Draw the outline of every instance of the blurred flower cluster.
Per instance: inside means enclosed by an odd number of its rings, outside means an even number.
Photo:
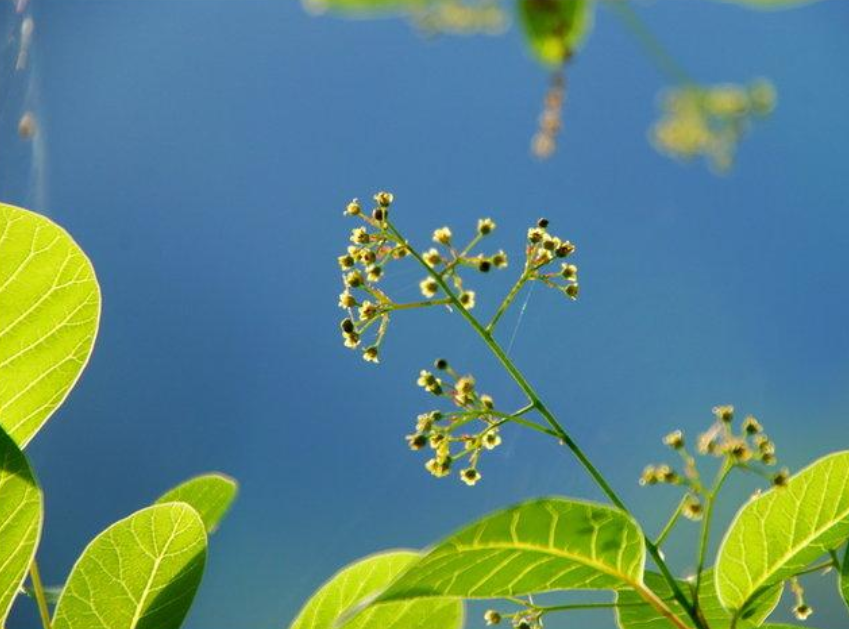
[[[721,172],[727,171],[732,165],[738,143],[754,121],[768,116],[774,109],[776,102],[776,93],[772,84],[764,79],[758,79],[746,86],[730,85],[721,85],[709,87],[690,85],[668,91],[662,98],[662,115],[651,131],[651,139],[658,150],[672,157],[687,160],[704,156],[714,169]]]

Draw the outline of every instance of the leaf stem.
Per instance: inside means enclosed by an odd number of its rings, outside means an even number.
[[[29,571],[35,597],[36,600],[43,629],[51,629],[50,613],[45,594],[36,559],[33,558]]]
[[[657,37],[640,18],[638,14],[631,8],[625,0],[608,0],[604,4],[610,8],[624,24],[631,33],[660,72],[676,83],[696,85],[697,83],[684,68],[666,48]]]
[[[391,222],[387,221],[386,227],[435,280],[451,301],[458,311],[485,343],[527,397],[529,401],[544,418],[561,443],[568,448],[603,492],[614,505],[630,515],[630,511],[615,491],[574,440],[560,424],[521,372],[507,355],[492,335],[463,305],[439,273],[433,270],[424,260],[416,249],[409,244]],[[698,629],[708,629],[684,594],[665,562],[657,546],[644,535],[645,545],[667,582],[676,600],[686,611]],[[636,588],[641,596],[679,629],[689,629],[654,592],[646,587]]]

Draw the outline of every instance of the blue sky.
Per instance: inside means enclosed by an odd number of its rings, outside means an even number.
[[[46,490],[48,522],[40,554],[46,581],[59,582],[90,537],[189,475],[218,468],[241,480],[242,495],[212,544],[207,574],[188,627],[284,627],[313,589],[342,564],[385,547],[422,547],[476,516],[527,497],[554,494],[599,498],[574,462],[535,434],[508,430],[505,447],[483,464],[484,481],[475,489],[430,478],[402,438],[430,402],[413,384],[419,369],[444,354],[507,405],[522,404],[519,394],[461,322],[442,312],[417,313],[394,320],[381,367],[366,365],[338,342],[337,260],[352,225],[340,216],[346,201],[385,188],[395,192],[397,224],[422,245],[441,224],[469,233],[480,216],[492,216],[499,225],[492,243],[519,256],[524,230],[542,215],[577,245],[583,295],[573,304],[537,288],[518,327],[515,312],[504,320],[504,339],[517,332],[511,355],[652,531],[677,499],[671,491],[640,489],[635,481],[644,464],[666,456],[658,438],[676,426],[694,433],[709,424],[711,406],[726,402],[758,417],[776,439],[783,462],[795,468],[829,451],[846,447],[849,404],[849,305],[843,289],[849,255],[848,118],[849,5],[834,1],[768,14],[711,1],[639,3],[636,9],[692,74],[709,84],[769,77],[779,89],[779,108],[742,142],[734,171],[718,178],[702,164],[678,164],[652,151],[645,134],[657,115],[657,93],[667,85],[612,13],[601,9],[588,45],[568,68],[569,89],[559,152],[545,164],[530,158],[528,145],[547,83],[546,73],[525,52],[517,29],[501,37],[442,37],[426,41],[400,20],[352,20],[308,16],[296,1],[130,1],[31,0],[37,35],[31,75],[12,78],[13,98],[0,108],[4,200],[33,207],[67,226],[92,257],[104,290],[103,327],[93,359],[78,388],[29,450]],[[42,126],[45,165],[14,137],[18,103],[31,105]],[[836,627],[846,619],[830,581],[812,589],[818,627]],[[509,285],[504,275],[472,279],[485,308]],[[669,547],[677,570],[691,568],[685,528]],[[400,294],[414,295],[417,271],[386,279]],[[612,627],[606,616],[580,618],[586,629]],[[742,499],[754,486],[741,478],[730,491]],[[9,626],[35,618],[21,610]]]

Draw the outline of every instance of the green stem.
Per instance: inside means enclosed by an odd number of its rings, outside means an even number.
[[[698,604],[701,583],[705,566],[709,542],[711,522],[713,513],[713,509],[717,495],[721,489],[730,471],[736,466],[726,457],[718,473],[711,489],[705,498],[706,503],[704,516],[702,522],[701,534],[699,546],[696,576],[696,581],[693,598],[695,608]]]
[[[489,348],[527,397],[529,401],[544,418],[562,444],[568,448],[603,492],[614,505],[626,513],[631,513],[620,497],[573,439],[560,424],[531,385],[493,337],[469,311],[462,304],[440,274],[435,271],[426,263],[418,252],[409,244],[391,223],[387,220],[387,228],[437,282],[456,308]],[[684,594],[665,562],[657,546],[644,535],[646,547],[666,580],[676,600],[686,611],[698,629],[708,629]],[[650,589],[644,588],[637,592],[675,625],[683,629],[688,629]]]
[[[831,559],[810,567],[794,574],[793,577],[797,577],[822,571],[831,568],[839,568],[839,563],[834,560],[835,559]]]
[[[683,511],[684,506],[687,502],[687,496],[684,496],[678,504],[675,510],[653,544],[658,547],[662,545],[677,523]]]
[[[623,0],[608,0],[605,4],[610,7],[625,25],[661,73],[666,75],[672,82],[693,85],[698,84],[674,57],[640,18],[638,14]]]
[[[513,286],[498,308],[495,314],[491,320],[484,329],[491,334],[502,315],[503,315],[512,303],[525,283],[530,279],[530,275],[526,270]]]
[[[429,300],[414,302],[399,304],[394,304],[385,308],[386,311],[395,311],[412,309],[440,305],[448,305],[452,302],[448,299],[437,299],[435,300]]]
[[[43,629],[51,629],[50,614],[43,586],[38,567],[37,562],[34,557],[29,570],[33,589],[39,612]]]

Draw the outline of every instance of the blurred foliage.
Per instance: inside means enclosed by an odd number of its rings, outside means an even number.
[[[537,158],[546,159],[553,154],[557,146],[556,139],[562,127],[562,107],[566,94],[565,66],[585,44],[591,32],[597,5],[602,4],[627,27],[650,59],[673,85],[662,98],[662,118],[650,131],[651,142],[661,153],[683,161],[704,156],[715,173],[731,169],[738,144],[755,119],[766,117],[771,113],[777,100],[775,87],[765,79],[754,80],[749,86],[704,86],[690,76],[632,9],[628,0],[515,0],[514,10],[529,54],[552,74],[539,119],[539,126],[531,141],[531,151]],[[400,17],[408,21],[425,34],[498,34],[506,30],[511,20],[507,0],[302,0],[306,9],[313,13],[365,18]],[[810,4],[819,0],[705,0],[730,3],[753,9],[778,9]]]

